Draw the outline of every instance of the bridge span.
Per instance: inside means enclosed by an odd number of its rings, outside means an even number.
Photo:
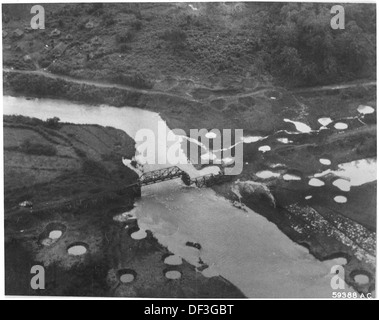
[[[141,197],[141,188],[144,186],[150,185],[166,181],[177,179],[181,179],[186,186],[196,185],[199,188],[210,187],[214,185],[223,183],[231,180],[231,176],[226,176],[222,170],[219,174],[209,174],[199,177],[191,178],[189,174],[182,170],[178,166],[171,167],[147,172],[140,176],[139,180],[134,184],[133,184],[128,187],[132,188],[137,197]]]

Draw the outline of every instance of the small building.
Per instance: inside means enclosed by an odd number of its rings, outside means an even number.
[[[3,31],[2,36],[4,38],[6,38],[8,36],[8,32],[7,31]]]
[[[73,36],[70,34],[68,34],[65,38],[66,41],[72,41],[73,40]]]

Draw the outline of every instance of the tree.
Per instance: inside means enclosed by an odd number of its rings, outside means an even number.
[[[133,39],[134,33],[130,30],[124,30],[117,34],[116,39],[118,43],[124,43],[129,42]]]
[[[176,29],[172,30],[168,30],[163,34],[162,38],[171,44],[171,45],[175,51],[184,48],[187,37],[186,33],[184,31]]]
[[[56,129],[54,128],[59,128],[59,126],[60,118],[56,117],[52,118],[48,118],[46,122],[48,127],[52,128]]]

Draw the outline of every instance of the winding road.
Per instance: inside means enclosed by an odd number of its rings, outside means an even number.
[[[109,83],[84,79],[79,79],[68,76],[53,74],[44,70],[19,70],[4,68],[2,72],[9,73],[26,74],[42,76],[47,78],[61,80],[73,83],[95,86],[101,88],[114,88],[149,95],[161,95],[170,97],[183,99],[194,102],[200,102],[201,99],[190,98],[189,93],[185,96],[173,93],[162,91],[154,90],[140,89],[129,86],[118,84]],[[365,87],[376,86],[376,81],[367,81],[367,82],[344,84],[316,87],[297,89],[290,92],[295,93],[302,93],[324,91],[329,91],[359,87]],[[262,89],[248,93],[242,93],[233,96],[236,98],[255,96],[270,91],[275,90],[275,86],[270,88]],[[218,99],[225,98],[229,98],[232,96],[217,96]],[[213,90],[208,88],[206,89]]]

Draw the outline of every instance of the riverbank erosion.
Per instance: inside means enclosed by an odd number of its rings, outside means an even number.
[[[242,293],[222,277],[205,278],[185,261],[176,266],[167,265],[164,260],[172,254],[159,244],[149,231],[144,237],[133,236],[139,231],[138,221],[123,214],[134,208],[135,194],[124,186],[137,181],[138,177],[134,171],[122,165],[122,158],[132,158],[135,154],[134,141],[123,131],[96,125],[77,125],[60,122],[58,118],[52,118],[47,121],[19,116],[4,116],[5,200],[5,266],[7,295],[153,297],[244,297]],[[46,289],[34,291],[30,286],[31,268],[35,265],[45,266]],[[167,272],[180,272],[180,278],[168,279]]]

